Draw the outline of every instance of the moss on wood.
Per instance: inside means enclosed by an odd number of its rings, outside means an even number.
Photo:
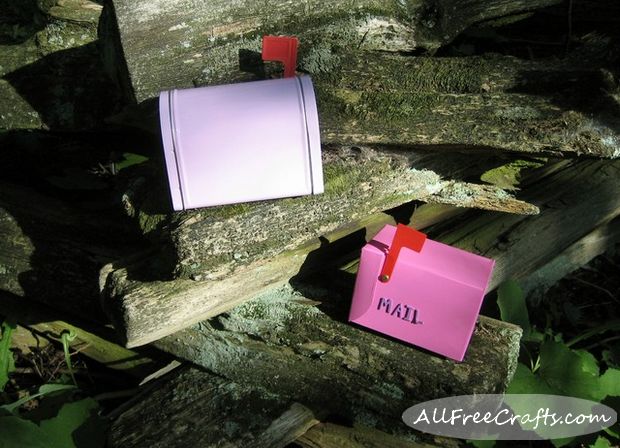
[[[309,406],[317,412],[346,416],[356,422],[398,432],[400,427],[395,424],[404,409],[418,402],[446,395],[499,392],[503,391],[515,369],[521,331],[517,327],[485,320],[475,333],[465,362],[455,363],[353,327],[333,318],[316,308],[313,303],[286,287],[249,302],[221,316],[158,342],[158,346],[191,360],[221,375],[251,386],[261,386]],[[332,301],[340,300],[334,291],[315,290],[313,295]]]
[[[546,160],[544,159],[518,159],[510,162],[487,171],[482,174],[480,178],[483,181],[507,190],[512,190],[518,187],[523,172],[530,169],[539,168],[545,164]]]
[[[129,76],[121,76],[128,92],[132,92],[138,103],[156,95],[159,91],[175,87],[189,87],[196,84],[212,84],[252,78],[252,74],[244,72],[244,61],[239,58],[245,53],[260,50],[260,36],[267,34],[294,34],[301,38],[300,67],[313,73],[328,72],[339,73],[338,49],[382,50],[395,52],[421,49],[431,51],[448,42],[473,23],[535,9],[560,2],[557,0],[542,0],[526,5],[521,1],[501,1],[489,7],[488,2],[469,3],[466,8],[454,1],[439,5],[435,1],[409,0],[401,2],[381,0],[364,0],[351,3],[308,0],[293,2],[275,0],[259,3],[249,0],[234,2],[217,1],[204,5],[187,0],[174,3],[159,3],[155,6],[147,0],[114,0],[106,5],[107,10],[103,34],[115,41],[106,43],[111,50],[106,64],[114,71],[119,71],[115,67],[125,63]],[[260,66],[254,65],[249,71],[260,71]]]

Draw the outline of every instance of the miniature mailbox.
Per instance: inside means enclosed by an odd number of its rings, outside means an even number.
[[[472,334],[495,261],[426,238],[425,234],[400,224],[396,227],[387,225],[363,248],[349,318],[352,322],[462,362]]]
[[[318,115],[312,82],[309,76],[294,76],[297,39],[266,36],[263,43],[263,55],[266,60],[284,61],[286,78],[161,92],[159,99],[161,129],[168,180],[174,210],[321,193],[323,192],[323,180]]]

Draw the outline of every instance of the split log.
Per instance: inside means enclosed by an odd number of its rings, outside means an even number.
[[[483,254],[496,260],[496,264],[490,290],[506,279],[524,277],[538,268],[594,228],[608,221],[620,213],[620,185],[615,181],[620,162],[581,161],[577,162],[565,162],[555,167],[556,171],[533,185],[526,195],[540,203],[545,212],[535,217],[486,213],[477,217],[471,217],[458,226],[448,221],[445,225],[449,231],[434,230],[430,235],[447,243]],[[232,310],[230,315],[214,319],[216,323],[204,322],[193,328],[158,341],[155,345],[215,370],[232,368],[225,350],[216,350],[217,341],[229,335],[231,339],[240,335],[234,324],[230,324],[230,335],[226,332],[227,320],[232,313],[244,313]],[[337,274],[335,279],[324,272],[317,277],[326,278],[324,286],[333,289],[338,283],[338,278],[343,278],[343,290],[348,292],[344,303],[348,304],[353,282],[352,277]],[[329,328],[337,324],[325,317],[324,321],[305,326],[298,338],[313,340],[314,334],[324,327]],[[288,345],[289,332],[279,332],[272,337],[282,338],[281,344]],[[247,306],[250,316],[253,300],[240,308]],[[306,315],[293,320],[300,323],[307,319]],[[340,310],[339,316],[343,321],[347,311]],[[269,316],[275,322],[282,320],[276,316]],[[200,355],[204,346],[209,346],[204,355]],[[258,342],[248,342],[245,350]],[[353,265],[346,269],[354,272],[357,267]],[[212,330],[218,336],[206,337]],[[256,329],[247,331],[256,337]],[[361,349],[356,342],[347,342]],[[210,327],[224,329],[218,332]],[[247,318],[248,326],[253,322]],[[351,336],[348,341],[356,341]],[[569,226],[562,225],[569,222]]]
[[[175,447],[179,446],[226,447],[251,446],[257,448],[270,448],[285,447],[317,423],[311,411],[301,405],[281,398],[260,388],[253,389],[228,381],[196,368],[190,368],[171,379],[163,382],[162,386],[141,397],[135,405],[123,413],[113,422],[108,439],[110,447]]]
[[[526,295],[540,297],[560,280],[569,274],[584,266],[596,257],[612,249],[620,240],[620,219],[616,219],[599,227],[576,242],[559,254],[552,260],[530,275],[521,282],[522,289]]]
[[[425,146],[436,149],[455,147],[464,149],[489,148],[497,150],[554,155],[582,154],[610,158],[620,156],[620,147],[617,134],[620,124],[616,111],[619,105],[618,99],[608,93],[604,74],[605,58],[596,44],[592,43],[592,52],[583,51],[596,61],[591,65],[584,65],[583,54],[573,55],[563,60],[554,59],[526,61],[511,57],[494,55],[457,58],[410,57],[385,54],[362,54],[351,52],[333,56],[338,59],[338,70],[334,72],[319,67],[313,75],[320,118],[322,142],[343,144],[378,144],[404,146]]]
[[[402,439],[372,428],[362,427],[355,427],[351,428],[331,423],[319,423],[311,428],[303,435],[294,442],[302,448],[430,448],[432,445]]]
[[[344,317],[348,300],[315,288],[312,295],[313,299],[330,297],[322,304],[336,320],[317,310],[295,293],[282,292],[249,302],[222,316],[160,341],[158,345],[209,367],[219,373],[246,384],[277,389],[280,394],[307,401],[324,412],[332,412],[368,424],[369,417],[377,425],[376,409],[390,410],[390,404],[408,393],[413,397],[430,398],[418,392],[428,387],[450,395],[466,392],[447,384],[445,376],[466,377],[485,368],[497,369],[498,363],[485,355],[475,367],[467,367],[474,360],[476,348],[499,329],[496,322],[483,317],[472,341],[472,348],[463,364],[455,364],[339,323]],[[524,220],[509,216],[483,216],[478,223],[455,230],[454,242],[460,247],[477,248],[488,255],[494,256],[510,247],[516,254],[512,261],[533,249],[517,235],[527,235],[532,228],[548,229],[535,240],[540,244],[548,235],[552,241],[560,232],[550,224],[559,216],[565,216],[573,224],[565,229],[569,233],[583,225],[576,220],[604,220],[618,207],[615,183],[609,184],[619,167],[584,161],[576,166],[566,162],[557,168],[553,182],[543,181],[542,186],[549,184],[558,192],[542,208],[551,215],[548,221],[541,216]],[[379,433],[374,430],[362,431],[328,425],[316,426],[297,441],[303,446],[341,446],[355,434],[355,440],[381,440],[379,446],[409,446],[401,439]],[[570,247],[552,263],[543,266],[542,270],[573,253],[577,254],[586,242],[607,242],[616,234],[614,222],[593,232]],[[576,193],[583,185],[575,176],[580,172],[591,179],[601,176],[604,180],[598,189],[592,189],[592,182],[581,195]],[[514,273],[524,274],[523,267],[534,260],[540,260],[540,253],[515,264]],[[500,229],[499,248],[492,238],[484,238],[484,228]],[[422,372],[418,365],[439,369],[441,377]],[[597,198],[593,210],[586,211],[584,198]],[[518,352],[518,335],[513,335],[514,363]],[[573,191],[566,196],[559,184],[573,185]],[[356,386],[342,387],[348,374]],[[567,211],[565,206],[576,200],[580,197],[578,204]],[[393,417],[389,424],[393,430],[398,417]],[[370,380],[380,377],[383,384],[378,385]],[[135,428],[131,425],[123,428],[128,434]],[[418,389],[414,394],[407,387],[412,385]],[[503,277],[512,276],[503,268]],[[537,220],[529,227],[527,220]],[[563,243],[556,241],[555,250]],[[495,284],[503,279],[494,277]],[[464,366],[467,373],[458,371]],[[538,279],[540,270],[533,274]],[[405,359],[410,362],[391,361]]]
[[[98,277],[100,269],[104,264],[123,256],[126,250],[136,250],[136,245],[131,240],[122,220],[99,213],[82,211],[58,199],[40,194],[34,189],[5,182],[0,182],[0,234],[4,235],[0,241],[0,290],[11,296],[44,303],[57,310],[62,310],[90,321],[105,321],[99,302]]]
[[[119,369],[137,376],[143,376],[154,369],[155,363],[147,357],[118,345],[116,333],[109,328],[103,327],[106,320],[99,303],[98,275],[102,265],[122,256],[125,250],[136,250],[123,221],[103,214],[83,211],[56,198],[42,195],[32,188],[6,182],[0,183],[0,314],[12,316],[15,321],[53,340],[59,340],[63,332],[73,332],[76,336],[70,346],[89,357],[114,369]],[[11,169],[13,164],[7,158],[3,158],[4,166]],[[32,172],[38,170],[31,165]]]
[[[436,235],[441,241],[474,251],[496,260],[494,271],[490,285],[491,290],[509,278],[524,278],[553,259],[560,253],[598,227],[607,223],[620,214],[620,183],[616,181],[620,166],[620,161],[607,162],[603,161],[585,160],[566,162],[565,166],[549,177],[536,183],[530,191],[524,192],[523,196],[540,207],[541,213],[537,216],[521,218],[515,215],[499,214],[486,214],[470,220],[458,229],[449,229]]]
[[[220,207],[160,217],[147,214],[152,203],[147,200],[138,206],[127,201],[129,208],[146,226],[153,227],[152,219],[163,220],[170,234],[165,236],[173,245],[164,252],[150,255],[142,260],[111,264],[102,270],[101,282],[105,308],[130,347],[147,343],[227,310],[274,285],[282,284],[302,269],[309,270],[308,254],[319,248],[327,240],[332,241],[342,234],[363,226],[370,215],[415,199],[466,206],[474,206],[518,213],[534,213],[538,210],[530,204],[515,199],[497,187],[442,180],[434,171],[418,169],[429,163],[439,165],[438,158],[406,151],[342,148],[336,151],[324,151],[326,191],[323,195]],[[481,160],[462,157],[451,160],[440,156],[445,169],[462,174],[470,169],[480,170]],[[161,281],[161,274],[172,265],[176,279]],[[149,191],[150,198],[157,198],[158,190]]]
[[[214,84],[252,78],[252,74],[240,72],[239,61],[251,71],[261,70],[253,64],[256,52],[260,51],[261,36],[265,34],[296,34],[303,44],[299,55],[300,67],[313,72],[312,67],[317,64],[327,67],[323,62],[332,58],[332,52],[352,48],[398,52],[421,50],[433,51],[453,39],[462,31],[474,23],[534,10],[558,3],[560,0],[539,0],[532,2],[509,0],[482,1],[476,0],[460,1],[408,0],[401,2],[375,0],[329,3],[313,0],[293,2],[274,0],[259,2],[248,0],[232,3],[222,0],[205,4],[184,0],[153,3],[147,0],[112,0],[106,3],[100,29],[100,37],[105,45],[106,66],[128,94],[141,102],[156,95],[162,90],[199,84]]]
[[[350,428],[330,423],[318,423],[310,410],[297,403],[290,405],[276,395],[259,390],[254,390],[229,382],[197,368],[187,368],[184,372],[171,378],[167,378],[159,388],[136,397],[130,408],[123,412],[113,421],[108,439],[110,447],[140,447],[144,446],[163,447],[187,446],[218,447],[248,446],[270,448],[283,447],[292,442],[304,448],[431,448],[429,444],[406,440],[369,427],[358,427]],[[251,404],[244,400],[254,400]]]
[[[302,295],[289,287],[268,293],[235,308],[226,313],[155,342],[157,347],[203,366],[218,374],[242,384],[274,390],[279,394],[304,404],[314,411],[321,410],[349,418],[354,422],[393,430],[403,410],[417,402],[449,395],[502,392],[514,371],[519,350],[520,328],[481,316],[464,363],[455,363],[345,324],[354,277],[346,271],[323,272],[312,279],[312,287],[295,282]],[[486,213],[478,217],[471,217],[458,226],[448,222],[449,232],[443,232],[440,225],[430,234],[438,239],[495,258],[497,265],[492,281],[492,288],[507,279],[525,277],[594,228],[620,213],[620,185],[615,181],[620,162],[577,161],[555,165],[547,178],[533,185],[526,195],[539,200],[545,213],[534,217]]]
[[[217,317],[156,342],[157,347],[191,361],[235,382],[254,387],[261,387],[309,407],[319,417],[330,414],[361,424],[396,433],[409,431],[400,418],[404,410],[419,402],[445,396],[478,393],[501,393],[507,387],[516,367],[522,331],[515,325],[481,317],[463,363],[458,363],[366,331],[345,323],[351,296],[314,286],[305,288],[305,298],[289,286],[266,294]],[[323,311],[316,307],[316,299],[322,302]]]
[[[564,60],[552,59],[527,61],[508,56],[491,55],[456,58],[415,57],[380,53],[362,53],[352,50],[320,59],[310,70],[316,90],[322,142],[326,144],[383,145],[418,148],[475,150],[480,148],[547,155],[568,155],[579,154],[610,158],[620,155],[617,133],[620,123],[615,111],[619,106],[618,99],[608,92],[605,67],[608,61],[598,42],[593,42],[580,52]],[[157,113],[145,105],[116,119],[126,124],[131,123],[158,133]]]
[[[353,4],[324,5],[308,0],[292,4],[278,0],[271,0],[271,7],[248,0],[233,5],[226,2],[197,7],[187,0],[153,6],[143,1],[116,0],[110,2],[102,22],[102,30],[121,32],[102,33],[102,42],[108,46],[108,65],[123,69],[115,77],[142,103],[168,89],[236,82],[268,76],[260,60],[248,69],[242,55],[259,50],[260,30],[279,31],[294,30],[303,36],[298,68],[312,76],[316,87],[322,140],[325,144],[385,145],[478,148],[549,154],[575,153],[616,158],[620,153],[617,135],[620,123],[617,117],[618,100],[610,93],[605,78],[609,64],[607,48],[610,44],[601,39],[588,42],[568,58],[527,61],[507,56],[485,56],[428,58],[385,53],[409,52],[418,47],[428,15],[438,14],[433,33],[447,27],[461,31],[460,20],[470,23],[549,5],[541,1],[525,6],[522,2],[500,1],[482,6],[472,1],[451,5],[432,1],[414,0],[400,6],[380,1],[358,1]],[[156,114],[139,109],[137,120],[156,118]],[[450,41],[455,35],[443,29],[437,38]],[[157,122],[150,122],[144,126],[157,130]],[[341,15],[351,11],[351,16],[343,20]]]
[[[248,206],[249,211],[238,216],[244,221],[237,221],[234,216],[223,223],[212,211],[198,211],[182,217],[171,233],[182,259],[176,266],[183,266],[195,280],[146,281],[131,280],[132,273],[146,265],[122,267],[111,265],[102,270],[102,282],[106,308],[130,347],[147,343],[211,316],[221,313],[271,287],[285,282],[301,269],[309,270],[306,254],[319,247],[318,242],[299,241],[297,248],[287,248],[286,244],[295,244],[294,237],[303,237],[304,229],[293,216],[304,216],[306,227],[316,218],[318,226],[329,222],[324,207],[319,208],[324,214],[311,213],[306,209],[289,214],[284,212],[280,201]],[[559,195],[572,204],[573,209],[560,209],[555,213],[547,212],[542,222],[549,233],[543,243],[526,238],[520,252],[495,252],[500,258],[496,267],[494,285],[511,276],[520,275],[519,266],[526,274],[550,258],[556,250],[564,248],[595,227],[610,219],[616,212],[614,199],[604,203],[590,200],[590,195],[607,198],[606,189],[613,189],[607,170],[614,170],[615,165],[581,163],[554,174],[548,185],[541,181],[527,197],[530,201],[542,204],[553,203]],[[494,245],[497,238],[516,238],[509,234],[502,236],[502,226],[516,225],[526,218],[518,215],[491,215],[491,219],[482,217],[470,223],[486,242]],[[363,224],[360,219],[372,212],[367,208],[369,199],[352,191],[337,201],[338,211],[349,200],[363,199],[351,207],[354,212],[338,213],[347,216],[345,222]],[[565,219],[557,213],[575,213],[576,225],[556,236],[551,227],[555,219],[561,222]],[[302,204],[321,200],[316,198],[298,198],[283,202]],[[538,229],[539,220],[529,220],[525,226],[529,229]],[[462,243],[474,250],[482,246],[472,240]],[[453,231],[447,242],[460,244]],[[248,235],[248,245],[238,235]],[[295,227],[287,236],[282,230]],[[348,232],[355,229],[354,224],[347,227]],[[321,226],[316,233],[329,230]],[[267,245],[272,237],[276,243]],[[336,239],[327,235],[328,242]],[[258,236],[255,229],[262,229]],[[466,232],[474,232],[470,226]]]

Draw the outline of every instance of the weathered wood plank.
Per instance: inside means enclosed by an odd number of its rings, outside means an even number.
[[[472,250],[495,259],[496,263],[490,285],[491,290],[507,279],[525,277],[551,260],[568,247],[594,230],[620,214],[620,183],[616,181],[620,168],[620,161],[604,161],[584,160],[570,162],[562,169],[547,179],[539,181],[530,191],[525,191],[523,196],[538,205],[542,211],[539,215],[522,219],[514,215],[492,214],[471,219],[460,228],[447,230],[436,237],[442,241]]]
[[[366,53],[350,50],[323,58],[310,70],[316,90],[322,140],[324,144],[385,145],[416,147],[425,146],[433,149],[458,148],[465,150],[488,149],[550,155],[583,154],[611,158],[620,156],[620,144],[617,136],[620,122],[615,112],[619,102],[610,92],[603,75],[607,59],[596,42],[584,46],[579,54],[574,54],[564,59],[553,58],[529,61],[507,56],[492,55],[463,57],[416,57],[379,53]],[[145,105],[116,119],[158,132],[157,113],[146,111]]]
[[[599,227],[576,242],[560,253],[552,260],[520,282],[522,288],[525,294],[540,297],[550,288],[567,275],[589,263],[592,259],[612,249],[620,240],[620,220],[616,219]]]
[[[149,342],[224,311],[272,286],[285,282],[303,267],[308,269],[308,254],[341,234],[343,226],[351,231],[370,215],[415,199],[466,206],[475,206],[519,213],[534,213],[538,210],[530,204],[517,200],[497,187],[442,180],[434,171],[422,168],[428,163],[439,164],[438,158],[406,151],[346,147],[324,152],[325,164],[326,192],[322,195],[221,207],[159,217],[160,222],[166,223],[169,234],[164,236],[171,244],[169,251],[150,256],[146,261],[112,264],[104,268],[101,274],[104,303],[116,326],[126,338],[128,346],[136,346]],[[453,171],[461,174],[469,168],[480,170],[481,161],[459,157],[452,162]],[[148,198],[140,205],[130,205],[133,214],[149,226],[153,226],[142,209],[148,209]],[[177,279],[172,281],[153,281],[162,270],[162,265],[174,270]],[[150,198],[157,198],[160,190],[147,188]],[[449,158],[441,157],[445,165],[444,169],[449,170]],[[155,184],[142,181],[143,187]]]
[[[431,0],[410,0],[399,2],[380,0],[360,0],[327,3],[315,0],[291,2],[280,0],[231,2],[220,0],[206,4],[189,0],[159,1],[114,0],[106,3],[100,36],[107,46],[107,65],[128,92],[140,102],[157,95],[159,91],[175,87],[187,87],[197,84],[211,84],[251,78],[254,74],[241,72],[238,65],[251,65],[251,52],[260,51],[261,36],[265,34],[295,34],[301,38],[303,45],[299,55],[300,67],[311,72],[313,67],[331,57],[332,52],[349,48],[398,52],[424,49],[432,51],[451,40],[467,27],[477,22],[536,9],[555,4],[558,0],[539,0],[533,3],[514,0],[499,0],[484,2],[478,0],[438,2]]]
[[[211,447],[230,448],[242,446],[250,446],[258,448],[270,448],[285,447],[317,423],[311,411],[299,404],[281,398],[260,388],[255,389],[234,383],[197,368],[189,368],[147,393],[132,407],[124,412],[113,422],[108,441],[111,447]]]
[[[528,216],[494,213],[472,214],[458,225],[448,221],[433,228],[431,235],[434,239],[495,259],[496,263],[489,287],[490,291],[506,280],[512,278],[526,278],[539,269],[546,269],[546,265],[554,266],[556,257],[566,250],[569,256],[585,244],[613,240],[615,223],[607,225],[620,214],[620,184],[615,180],[620,169],[620,161],[611,162],[588,160],[576,161],[567,161],[551,166],[547,176],[537,180],[524,190],[523,197],[537,204],[542,212],[537,216]],[[354,261],[345,269],[349,272],[356,272],[358,261]],[[598,248],[594,247],[579,256],[587,258],[587,252],[596,253]]]
[[[434,445],[424,443],[405,440],[372,428],[358,426],[352,428],[330,423],[319,423],[311,428],[303,435],[294,442],[302,448],[429,448]]]
[[[402,399],[428,399],[447,390],[456,395],[472,388],[477,391],[499,389],[509,380],[518,350],[518,337],[495,340],[491,345],[496,352],[489,353],[487,343],[497,336],[500,323],[481,318],[484,325],[476,332],[464,363],[447,368],[446,361],[344,324],[352,293],[355,265],[349,265],[341,272],[328,269],[314,278],[311,289],[296,280],[295,284],[309,299],[321,301],[321,310],[295,301],[295,294],[288,290],[282,290],[248,302],[222,315],[155,342],[156,346],[237,381],[258,384],[287,393],[308,406],[330,407],[343,415],[355,415],[356,404],[367,412],[375,408],[398,413],[392,406],[405,406],[392,396],[391,402],[375,389],[377,374],[389,379],[387,391],[406,391],[396,395]],[[592,229],[620,213],[620,186],[616,180],[620,162],[586,161],[564,162],[546,178],[532,184],[527,196],[538,201],[545,212],[534,217],[487,213],[461,220],[461,226],[448,222],[443,225],[450,230],[433,229],[431,237],[495,258],[497,262],[490,289],[509,278],[522,278],[533,272]],[[495,372],[484,372],[485,380],[471,377],[491,367]],[[459,370],[470,364],[476,366],[461,374]],[[402,365],[401,359],[411,360],[411,364]],[[373,386],[363,387],[365,381],[372,382]],[[434,372],[435,365],[442,370]]]
[[[239,242],[233,234],[213,241],[214,236],[230,230],[210,215],[196,212],[173,232],[174,238],[182,243],[186,257],[181,265],[199,267],[190,275],[208,275],[207,280],[197,281],[179,279],[171,281],[143,282],[126,280],[132,269],[110,267],[103,271],[107,304],[117,326],[126,337],[129,346],[146,343],[201,320],[201,317],[216,315],[270,287],[282,283],[295,274],[305,264],[306,254],[315,247],[307,247],[297,251],[276,253],[264,252],[249,263],[235,262],[234,254],[241,254],[245,251],[231,246]],[[549,184],[539,183],[526,197],[550,209],[542,220],[529,220],[517,215],[504,216],[500,214],[480,217],[458,230],[452,228],[446,242],[464,245],[471,250],[483,250],[486,255],[498,258],[493,281],[493,287],[506,278],[528,273],[548,260],[555,251],[563,249],[585,233],[617,214],[617,202],[606,190],[615,190],[609,170],[614,170],[615,164],[599,164],[585,160],[553,174]],[[228,268],[220,262],[216,265],[226,270],[217,277],[216,270],[200,270],[200,264],[209,262],[208,256],[218,255],[205,250],[210,243],[220,251],[221,255],[228,254]],[[507,242],[521,237],[506,230],[515,227],[519,232],[521,226],[540,235],[539,225],[545,229],[545,239],[541,242],[531,239],[525,231],[518,250],[506,251]],[[270,226],[254,225],[269,214],[261,213],[259,221],[253,214],[245,215],[244,222],[265,232],[272,230],[276,237],[281,237],[283,228],[292,223],[284,221]],[[562,212],[575,217],[575,225],[556,235],[553,226],[564,219]],[[560,198],[570,204],[570,208],[552,209]],[[248,229],[252,242],[261,240]],[[301,216],[314,216],[306,211],[294,214]],[[598,198],[612,197],[608,200],[591,200],[590,196]],[[358,205],[355,210],[364,212],[363,205]],[[300,201],[316,199],[303,197]],[[271,208],[279,203],[270,203]]]
[[[240,383],[265,388],[308,406],[319,418],[326,413],[341,416],[355,422],[394,432],[409,431],[401,420],[402,411],[415,403],[443,396],[476,393],[499,393],[505,389],[516,367],[521,329],[513,325],[482,317],[474,334],[464,362],[458,363],[366,331],[345,323],[350,295],[317,287],[306,287],[303,296],[288,286],[247,302],[224,314],[156,342],[157,347],[207,368],[211,371]],[[322,301],[320,309],[316,307],[316,300]]]
[[[81,211],[58,199],[42,195],[30,188],[2,182],[0,186],[0,233],[4,236],[0,241],[0,289],[8,293],[38,301],[93,320],[103,320],[104,316],[99,305],[98,274],[102,265],[121,255],[117,245],[109,246],[115,239],[124,240],[119,221],[102,216]]]
[[[109,328],[101,326],[94,329],[92,323],[77,322],[75,321],[67,322],[65,315],[62,319],[58,310],[51,310],[40,303],[34,303],[0,290],[0,315],[11,317],[13,321],[24,325],[33,334],[41,335],[46,339],[60,342],[63,332],[73,335],[69,342],[71,348],[113,370],[119,370],[141,379],[156,370],[159,364],[145,355],[125,348],[115,342],[116,334]]]
[[[474,149],[484,147],[498,150],[555,155],[577,153],[611,158],[620,155],[618,136],[620,121],[614,111],[619,102],[607,93],[601,71],[606,63],[594,44],[592,58],[599,61],[589,65],[583,64],[583,55],[574,55],[562,60],[553,59],[526,61],[511,57],[494,55],[457,58],[409,57],[385,54],[364,54],[350,52],[338,55],[338,72],[322,70],[313,75],[320,115],[322,141],[342,144],[428,145],[437,149],[451,146]]]
[[[154,5],[124,0],[109,3],[102,30],[120,30],[120,37],[113,33],[101,39],[116,48],[109,64],[124,71],[116,77],[137,95],[139,103],[155,96],[162,90],[255,79],[267,76],[259,57],[250,68],[241,55],[259,50],[260,30],[294,30],[303,36],[298,68],[312,75],[317,90],[323,143],[406,145],[457,145],[536,153],[578,153],[617,158],[620,153],[617,137],[620,121],[614,111],[618,107],[617,100],[607,92],[601,72],[608,64],[603,41],[590,42],[566,58],[530,61],[495,55],[454,58],[412,57],[385,53],[409,52],[418,46],[428,24],[440,40],[450,41],[461,20],[476,22],[508,13],[548,6],[549,2],[525,3],[514,1],[477,2],[442,2],[415,0],[401,4],[371,0],[326,5],[309,0],[294,3],[270,0],[269,5],[248,0],[232,4],[221,2],[197,7],[187,0]],[[122,53],[127,61],[128,74],[119,62]],[[146,119],[141,109],[139,119]]]

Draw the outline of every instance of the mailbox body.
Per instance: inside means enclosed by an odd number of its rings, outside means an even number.
[[[159,100],[161,130],[168,181],[174,210],[179,210],[218,205],[322,193],[323,183],[318,115],[312,82],[309,76],[298,76],[290,78],[278,79],[161,92]]]
[[[396,229],[392,226],[386,226],[363,248],[349,317],[350,321],[403,341],[459,361],[463,359],[474,329],[482,302],[495,261],[428,239],[419,253],[403,247],[389,281],[383,282],[379,279],[382,268]]]

